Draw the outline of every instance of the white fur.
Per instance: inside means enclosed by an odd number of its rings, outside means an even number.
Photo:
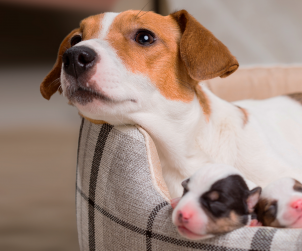
[[[200,195],[193,192],[188,192],[179,202],[177,206],[173,211],[172,216],[172,221],[175,226],[178,226],[183,225],[178,219],[178,214],[179,210],[181,210],[185,211],[189,209],[189,211],[192,215],[190,219],[189,227],[187,224],[186,228],[196,235],[193,238],[180,231],[178,232],[182,235],[190,239],[203,239],[213,237],[213,235],[211,235],[207,234],[207,227],[209,220],[207,215],[200,205],[199,201],[199,197]]]
[[[154,141],[158,151],[163,170],[163,175],[172,197],[179,197],[182,192],[181,181],[190,176],[206,163],[222,163],[234,166],[243,173],[246,178],[261,186],[265,185],[289,172],[302,171],[302,106],[286,97],[279,97],[261,101],[246,101],[236,102],[239,106],[246,108],[249,114],[248,123],[244,125],[242,112],[234,105],[219,98],[209,91],[206,87],[201,86],[208,98],[212,111],[208,122],[196,96],[191,102],[187,103],[176,101],[168,100],[162,95],[148,76],[141,74],[135,74],[129,71],[118,56],[115,51],[105,39],[111,24],[118,14],[106,14],[102,24],[103,29],[99,38],[82,42],[78,44],[93,48],[99,55],[101,59],[97,66],[97,70],[93,79],[97,84],[97,91],[109,97],[112,101],[95,100],[85,105],[75,104],[79,110],[81,114],[92,119],[104,120],[113,125],[132,124],[137,124],[141,126],[150,134]],[[61,76],[63,93],[69,83],[63,71]]]
[[[117,15],[121,13],[108,12],[107,14],[106,12],[102,20],[100,25],[102,28],[99,35],[99,39],[104,39],[108,33],[110,27]]]

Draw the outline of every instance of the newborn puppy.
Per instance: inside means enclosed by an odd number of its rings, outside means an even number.
[[[261,197],[257,206],[255,210],[259,221],[265,226],[277,227],[298,228],[302,228],[302,184],[298,181],[294,179],[286,177],[275,181],[264,188]]]
[[[261,191],[261,187],[256,187],[252,182],[245,180],[238,170],[231,166],[220,164],[207,164],[201,168],[190,178],[182,182],[184,190],[182,198],[172,200],[172,207],[175,207],[172,216],[173,224],[178,228],[178,232],[183,236],[189,239],[195,240],[213,237],[214,235],[221,234],[231,231],[249,224],[249,216],[253,211],[259,199]]]

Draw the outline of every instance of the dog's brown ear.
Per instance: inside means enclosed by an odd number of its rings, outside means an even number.
[[[40,86],[40,91],[42,95],[45,99],[49,100],[52,95],[58,90],[61,83],[60,84],[60,79],[62,63],[62,57],[65,51],[71,47],[70,40],[74,35],[79,34],[80,34],[80,29],[75,29],[64,39],[60,46],[56,62],[53,68],[43,81]]]
[[[208,30],[204,27],[192,16],[185,10],[181,10],[170,15],[178,22],[182,35],[180,42],[180,56],[186,67],[189,74],[194,80],[198,81],[210,79],[219,76],[223,78],[228,76],[238,69],[239,65],[235,57],[230,52],[226,46],[221,42]]]

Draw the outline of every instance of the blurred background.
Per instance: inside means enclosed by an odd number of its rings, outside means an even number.
[[[248,65],[302,64],[302,0],[296,0],[181,0],[0,0],[0,21],[1,25],[0,46],[0,191],[0,250],[9,251],[53,251],[79,251],[77,238],[75,208],[75,182],[76,152],[80,119],[75,108],[68,105],[66,100],[58,94],[54,95],[50,101],[44,100],[39,92],[39,85],[54,64],[59,44],[72,29],[77,28],[80,21],[87,16],[106,11],[118,12],[130,9],[138,9],[151,10],[164,15],[180,9],[186,9],[225,44],[237,58],[241,66]]]

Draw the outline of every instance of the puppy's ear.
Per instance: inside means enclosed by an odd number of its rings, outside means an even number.
[[[178,22],[182,35],[180,42],[180,56],[186,67],[189,74],[194,80],[198,81],[210,79],[219,76],[223,78],[228,76],[238,69],[239,65],[235,57],[230,52],[226,46],[221,42],[208,30],[204,27],[192,16],[185,10],[181,10],[170,15]]]
[[[71,47],[70,40],[74,35],[79,34],[80,34],[80,29],[75,29],[64,39],[60,46],[56,62],[53,68],[49,74],[47,75],[43,81],[40,86],[40,91],[42,95],[45,99],[49,100],[52,95],[57,91],[58,91],[60,84],[61,86],[60,79],[62,63],[62,57],[65,51]]]
[[[249,195],[247,199],[247,204],[249,212],[249,213],[253,213],[256,206],[260,198],[261,193],[262,191],[261,187],[257,187],[251,190]]]
[[[183,181],[182,182],[181,184],[184,189],[188,189],[188,184],[190,180],[190,178],[187,179]]]
[[[298,181],[294,179],[295,182],[294,185],[293,189],[298,192],[302,192],[302,184]]]

